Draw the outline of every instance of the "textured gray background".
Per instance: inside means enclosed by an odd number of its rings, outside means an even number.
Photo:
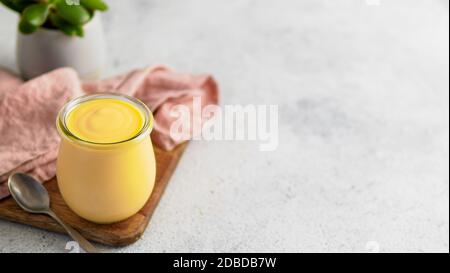
[[[103,16],[110,57],[109,76],[137,67],[162,63],[184,72],[214,74],[221,86],[223,104],[278,104],[280,108],[280,145],[276,152],[260,153],[256,142],[195,142],[190,145],[173,178],[143,238],[132,246],[109,251],[134,252],[170,252],[193,251],[221,252],[300,251],[349,252],[379,250],[383,252],[449,251],[449,9],[447,0],[424,1],[372,0],[327,1],[269,0],[139,0],[128,1],[110,0],[111,11]],[[0,252],[62,252],[67,241],[67,237],[0,220]],[[0,10],[0,65],[14,68],[14,43],[16,15]]]

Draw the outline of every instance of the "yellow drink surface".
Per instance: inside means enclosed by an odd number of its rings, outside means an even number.
[[[84,102],[72,109],[66,118],[66,125],[70,132],[77,137],[85,141],[96,143],[115,143],[128,140],[134,137],[140,132],[144,125],[144,116],[136,107],[129,103],[118,99],[104,98],[106,99],[98,99]]]

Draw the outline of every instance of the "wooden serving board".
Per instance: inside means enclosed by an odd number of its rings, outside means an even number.
[[[49,192],[51,200],[51,207],[54,212],[67,223],[77,230],[89,240],[112,246],[123,246],[131,244],[137,241],[141,236],[145,230],[156,207],[187,145],[186,143],[180,145],[172,151],[168,152],[155,148],[155,153],[157,165],[156,180],[153,192],[146,204],[138,213],[124,221],[115,224],[103,225],[93,223],[81,218],[71,211],[64,201],[59,191],[56,178],[49,181],[44,184]],[[49,217],[45,215],[30,214],[21,209],[15,202],[12,197],[0,201],[0,218],[32,226],[59,233],[65,233],[62,227]]]

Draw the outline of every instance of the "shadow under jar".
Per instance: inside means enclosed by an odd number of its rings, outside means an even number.
[[[78,215],[92,222],[104,224],[112,223],[124,220],[138,212],[145,204],[150,196],[155,183],[156,167],[155,158],[150,136],[153,124],[153,117],[149,109],[140,101],[131,97],[115,94],[95,94],[77,98],[66,104],[60,112],[57,121],[57,127],[61,138],[61,142],[57,162],[57,177],[59,189],[67,205]]]

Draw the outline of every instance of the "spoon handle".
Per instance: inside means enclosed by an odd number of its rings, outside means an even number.
[[[100,253],[100,251],[95,247],[81,235],[81,234],[71,227],[63,222],[53,211],[50,210],[46,213],[58,222],[67,232],[73,239],[79,243],[79,244],[86,252],[91,253]]]

